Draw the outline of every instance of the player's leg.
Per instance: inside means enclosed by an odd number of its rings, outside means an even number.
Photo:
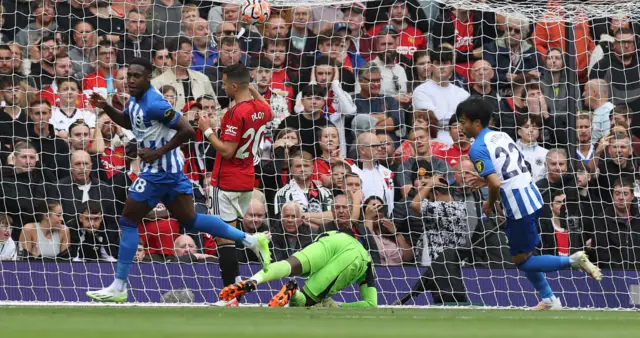
[[[153,196],[155,188],[151,185],[147,185],[143,188],[147,193],[145,197],[139,192],[131,192],[125,204],[122,215],[119,221],[121,232],[116,273],[114,281],[109,287],[99,290],[87,292],[87,296],[95,300],[103,302],[122,302],[126,301],[128,293],[127,288],[128,277],[139,242],[138,225],[142,220],[155,206],[159,200],[159,197]],[[137,187],[134,183],[133,187]]]

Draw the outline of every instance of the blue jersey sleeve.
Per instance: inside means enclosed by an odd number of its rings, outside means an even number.
[[[168,127],[173,129],[178,122],[182,115],[183,114],[177,112],[164,98],[160,97],[150,102],[146,112],[149,120],[155,120],[160,121]]]
[[[485,177],[493,173],[495,173],[495,169],[491,160],[487,146],[482,144],[482,145],[479,144],[471,147],[469,154],[470,157],[473,162],[475,168],[481,177]]]

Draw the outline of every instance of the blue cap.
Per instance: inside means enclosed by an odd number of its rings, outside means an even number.
[[[342,23],[335,23],[333,29],[334,32],[338,32],[341,30],[347,30],[348,33],[351,33],[351,29],[350,29],[348,24],[346,23],[340,22]]]

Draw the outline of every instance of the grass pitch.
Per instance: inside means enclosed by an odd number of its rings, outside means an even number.
[[[249,337],[253,338],[314,337],[341,338],[368,337],[402,338],[411,337],[492,337],[524,338],[529,337],[640,337],[640,312],[569,311],[537,312],[514,310],[452,309],[364,309],[316,308],[310,309],[290,308],[280,309],[258,308],[224,308],[204,307],[194,308],[90,307],[24,307],[8,306],[0,308],[0,336],[4,338],[158,338]]]

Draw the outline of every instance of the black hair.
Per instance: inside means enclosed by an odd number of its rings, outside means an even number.
[[[79,91],[80,90],[82,89],[80,82],[73,77],[60,77],[55,79],[56,83],[58,86],[59,88],[63,83],[68,82],[70,82],[75,83]]]
[[[166,47],[170,53],[178,52],[177,51],[181,49],[182,44],[186,43],[192,46],[193,46],[191,39],[190,39],[185,36],[179,36],[178,38],[172,39],[166,44]]]
[[[0,89],[4,89],[10,87],[16,86],[25,81],[25,79],[19,75],[14,73],[15,74],[0,74]]]
[[[37,200],[34,204],[34,208],[35,210],[34,215],[37,221],[42,221],[46,219],[48,214],[57,206],[61,205],[60,201],[56,200],[48,199],[50,200]]]
[[[522,127],[528,122],[526,121],[531,121],[531,125],[532,124],[541,129],[543,125],[542,120],[540,116],[536,114],[519,114],[516,119],[516,123],[517,127],[521,128]]]
[[[40,49],[42,49],[42,47],[45,42],[52,41],[56,42],[55,36],[52,34],[44,34],[44,35],[40,40]]]
[[[325,89],[319,85],[315,84],[311,84],[304,87],[301,92],[302,94],[302,98],[308,97],[312,97],[316,96],[324,98],[327,94]]]
[[[251,82],[251,77],[249,69],[245,65],[241,63],[237,63],[227,67],[223,68],[223,75],[226,75],[228,79],[234,83],[243,84],[247,84]]]
[[[632,175],[621,175],[620,178],[616,179],[611,187],[612,191],[615,187],[625,187],[625,188],[629,187],[632,191],[633,193],[634,185],[634,179]]]
[[[131,68],[132,65],[139,65],[145,68],[148,72],[152,72],[153,70],[153,66],[151,62],[147,59],[141,58],[134,58],[133,60],[128,63],[128,64]]]
[[[251,58],[251,62],[250,66],[252,70],[259,68],[271,69],[273,68],[273,64],[272,63],[269,59],[265,58]]]
[[[106,40],[102,40],[104,41],[100,41],[97,45],[97,48],[98,52],[103,48],[112,48],[117,49],[116,45],[112,43],[113,42]]]
[[[331,66],[335,66],[335,64],[328,56],[324,55],[322,55],[315,60],[315,66],[327,66],[325,65]]]
[[[483,127],[487,127],[491,120],[493,113],[493,109],[491,105],[481,97],[472,97],[465,100],[458,105],[456,109],[456,116],[460,119],[463,117],[468,120],[472,122],[479,120]]]
[[[0,50],[4,50],[7,51],[12,52],[10,47],[8,45],[4,44],[0,44]]]
[[[152,53],[152,58],[154,58],[157,56],[157,52],[163,50],[169,50],[166,41],[156,41],[158,42],[154,43],[151,53]]]
[[[437,62],[437,63],[441,64],[449,62],[449,63],[453,63],[454,59],[454,54],[453,50],[446,48],[444,48],[438,51],[433,50],[429,52],[430,61],[433,63]]]
[[[80,209],[80,213],[90,212],[88,213],[91,215],[97,215],[102,213],[102,208],[100,203],[96,201],[92,200],[90,200],[83,203]]]

